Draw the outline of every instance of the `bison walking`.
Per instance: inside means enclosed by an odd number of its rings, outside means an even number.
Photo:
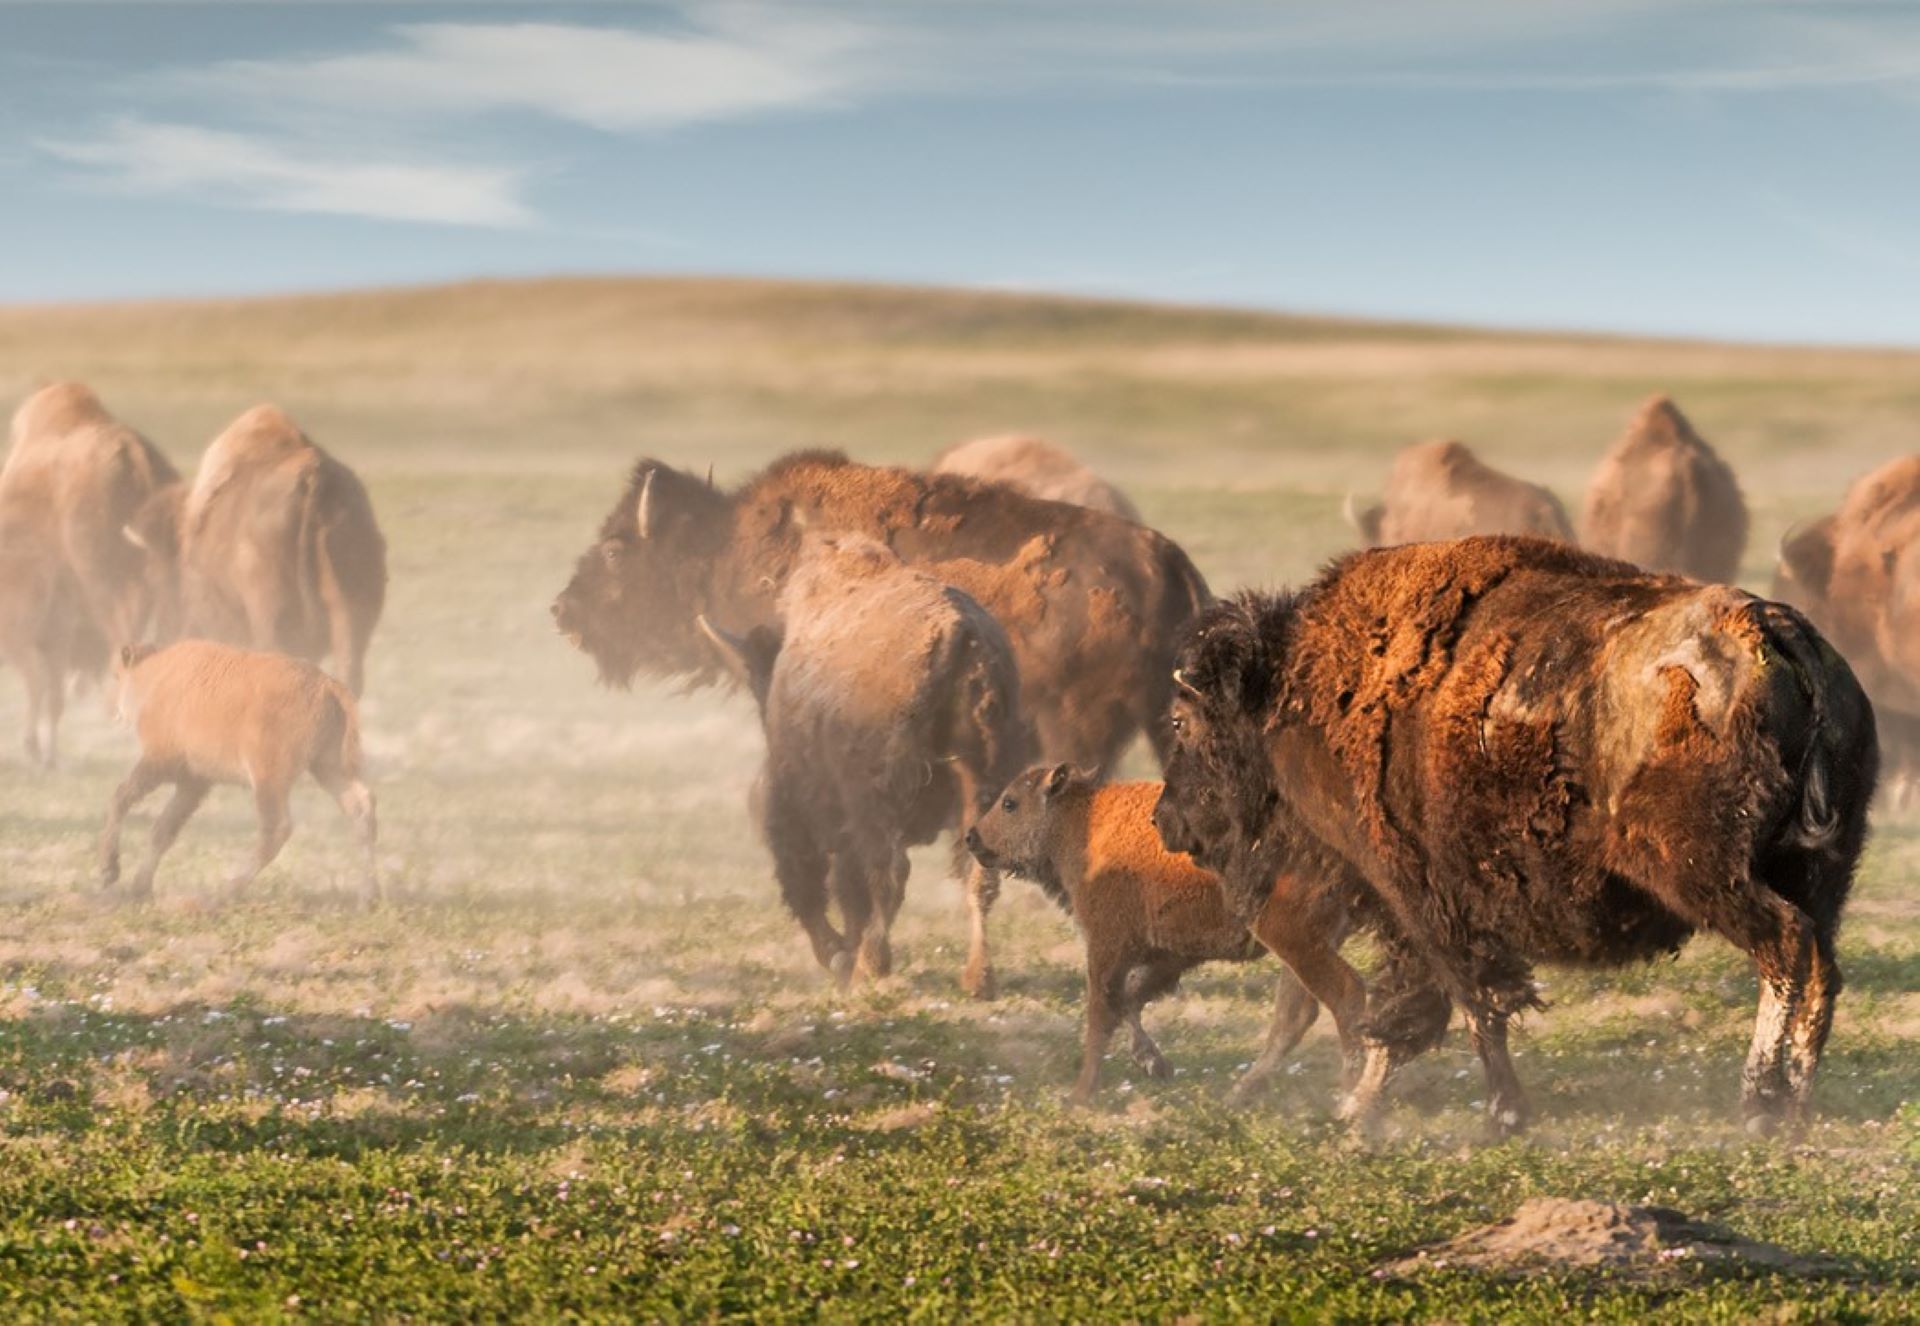
[[[842,982],[891,971],[890,927],[904,896],[910,846],[929,843],[945,829],[957,834],[1023,762],[1025,749],[1013,655],[997,623],[966,594],[905,566],[885,546],[859,535],[810,539],[778,602],[782,628],[759,627],[741,639],[701,621],[699,626],[757,697],[767,741],[766,765],[756,800],[784,900],[809,936],[816,959]],[[988,994],[993,980],[984,927],[998,888],[997,875],[976,867],[968,878],[973,940],[964,983],[972,993]],[[844,936],[828,918],[829,887],[847,928]]]
[[[1384,546],[1481,534],[1529,534],[1572,542],[1573,535],[1563,507],[1553,492],[1491,468],[1459,441],[1440,440],[1405,448],[1393,461],[1382,502],[1361,512],[1351,494],[1346,501],[1345,516],[1368,545]]]
[[[907,563],[971,596],[1002,625],[1018,663],[1023,707],[1045,757],[1104,770],[1139,731],[1160,742],[1176,632],[1209,599],[1205,583],[1182,551],[1162,534],[1103,513],[1031,498],[1007,488],[964,478],[855,464],[839,454],[799,453],[784,458],[731,494],[655,461],[643,461],[551,611],[561,632],[595,659],[604,681],[625,686],[637,672],[712,678],[714,655],[694,623],[699,616],[735,636],[776,621],[775,601],[799,554],[803,529],[862,534],[885,544]]]
[[[365,655],[385,602],[387,549],[365,487],[350,469],[310,440],[282,411],[269,405],[247,411],[209,445],[190,490],[157,496],[127,532],[163,565],[177,561],[181,612],[186,632],[315,660],[330,656],[333,668],[356,697],[364,690]]]
[[[1244,919],[1257,912],[1279,870],[1353,867],[1377,897],[1393,960],[1368,1002],[1365,1064],[1348,1112],[1367,1120],[1394,1070],[1444,1034],[1450,1000],[1461,1006],[1486,1072],[1494,1127],[1522,1126],[1528,1109],[1505,1050],[1508,1019],[1539,1003],[1530,975],[1535,961],[1613,965],[1673,950],[1694,931],[1711,930],[1754,958],[1761,978],[1760,1010],[1743,1080],[1745,1110],[1759,1124],[1805,1109],[1840,987],[1834,940],[1865,832],[1877,761],[1872,709],[1848,667],[1797,612],[1726,587],[1705,587],[1536,539],[1478,538],[1353,554],[1298,595],[1245,595],[1198,618],[1180,655],[1167,786],[1155,816],[1165,842],[1221,872],[1230,902]]]
[[[1667,396],[1657,396],[1648,401],[1598,468],[1587,494],[1581,530],[1585,544],[1594,551],[1657,571],[1670,571],[1707,581],[1730,583],[1736,579],[1748,532],[1748,512],[1734,473],[1701,437]]]
[[[177,480],[177,470],[148,440],[113,417],[89,388],[71,381],[42,388],[21,405],[12,420],[11,445],[0,479],[0,648],[25,678],[30,709],[26,747],[30,758],[53,763],[66,676],[71,669],[104,669],[109,652],[140,639],[153,605],[142,556],[123,536],[123,529],[155,491]]]

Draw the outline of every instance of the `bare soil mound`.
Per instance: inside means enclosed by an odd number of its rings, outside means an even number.
[[[1527,1201],[1510,1217],[1431,1246],[1381,1267],[1383,1278],[1403,1278],[1434,1270],[1470,1270],[1507,1277],[1554,1270],[1595,1270],[1634,1279],[1655,1279],[1692,1267],[1808,1275],[1832,1274],[1842,1269],[1831,1259],[1799,1255],[1777,1246],[1745,1239],[1724,1229],[1700,1223],[1673,1209],[1586,1200],[1544,1198]]]

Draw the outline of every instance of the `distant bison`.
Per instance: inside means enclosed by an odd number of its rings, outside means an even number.
[[[1534,961],[1613,965],[1673,951],[1694,931],[1712,930],[1754,959],[1761,978],[1760,1010],[1743,1080],[1744,1106],[1757,1127],[1806,1108],[1840,986],[1834,939],[1865,833],[1877,759],[1872,708],[1844,662],[1797,612],[1732,589],[1651,574],[1556,543],[1516,538],[1478,538],[1352,554],[1298,595],[1245,595],[1198,618],[1181,652],[1166,789],[1155,816],[1165,842],[1218,871],[1237,915],[1254,916],[1279,872],[1344,863],[1366,880],[1398,952],[1369,996],[1366,1061],[1348,1113],[1370,1119],[1394,1070],[1444,1035],[1450,1001],[1461,1004],[1486,1072],[1491,1121],[1502,1133],[1522,1126],[1528,1110],[1505,1049],[1508,1019],[1540,1002],[1531,975]]]
[[[149,441],[112,417],[89,388],[72,382],[45,387],[27,399],[13,417],[10,450],[0,476],[0,555],[7,563],[8,584],[4,587],[5,650],[26,679],[29,700],[28,755],[51,765],[55,757],[62,693],[68,671],[104,669],[108,652],[142,638],[152,606],[143,558],[123,537],[123,528],[155,490],[177,479],[175,468]]]
[[[595,659],[604,681],[625,686],[638,671],[711,679],[715,658],[694,622],[701,616],[735,636],[776,621],[775,601],[797,558],[804,526],[825,533],[861,533],[886,544],[908,564],[965,591],[1005,629],[1019,666],[1022,705],[1044,756],[1100,769],[1111,765],[1137,731],[1161,741],[1175,633],[1208,598],[1206,585],[1183,552],[1162,534],[1106,514],[1044,501],[970,479],[858,465],[837,454],[799,453],[782,459],[730,494],[655,461],[642,461],[552,610],[560,632]]]
[[[1108,513],[1139,524],[1139,512],[1121,490],[1104,480],[1062,448],[1035,436],[1016,434],[978,438],[951,446],[936,456],[931,471],[969,476],[983,481],[1008,485],[1037,498],[1068,503]]]
[[[756,800],[784,900],[807,933],[817,960],[839,980],[885,976],[891,969],[889,929],[904,896],[910,846],[930,842],[945,829],[957,834],[1025,758],[1013,653],[997,623],[966,594],[904,564],[882,544],[855,534],[809,540],[778,601],[779,628],[759,626],[741,639],[699,620],[713,645],[750,688],[759,704],[767,743],[766,766]],[[989,993],[992,977],[984,927],[999,881],[977,867],[967,885],[974,925],[965,985],[975,993]],[[829,883],[847,929],[844,937],[828,918]]]
[[[1736,579],[1748,532],[1748,514],[1740,488],[1730,468],[1696,432],[1669,398],[1658,395],[1647,402],[1597,470],[1588,491],[1582,524],[1583,541],[1592,550],[1657,571],[1671,571],[1709,582],[1731,583]]]
[[[1346,517],[1367,544],[1381,546],[1450,539],[1479,534],[1530,534],[1572,542],[1573,535],[1561,502],[1547,489],[1513,477],[1485,465],[1463,443],[1443,439],[1406,448],[1393,460],[1383,501],[1361,512],[1351,494],[1346,501]]]
[[[1146,1004],[1174,990],[1183,974],[1207,961],[1247,961],[1271,951],[1285,960],[1264,1050],[1234,1086],[1235,1098],[1248,1096],[1275,1072],[1317,1017],[1319,1004],[1293,972],[1298,967],[1332,978],[1333,1012],[1345,1048],[1358,1053],[1357,1027],[1365,1002],[1365,986],[1337,952],[1348,921],[1345,897],[1334,890],[1300,890],[1283,880],[1248,927],[1228,912],[1218,878],[1160,844],[1151,822],[1160,784],[1130,783],[1104,786],[1064,765],[1031,769],[1006,786],[966,835],[967,846],[981,863],[1036,880],[1072,918],[1085,944],[1087,984],[1083,1062],[1072,1096],[1082,1105],[1092,1099],[1106,1046],[1122,1021],[1131,1029],[1133,1059],[1150,1077],[1170,1077],[1172,1069],[1139,1020]]]
[[[241,650],[208,641],[192,640],[161,648],[125,647],[116,666],[117,702],[121,716],[135,727],[141,750],[139,761],[113,795],[100,846],[101,880],[110,886],[119,880],[121,828],[125,815],[160,786],[171,783],[175,791],[153,827],[151,849],[129,889],[137,897],[151,896],[158,862],[216,782],[251,787],[259,818],[258,848],[229,884],[242,888],[274,859],[291,834],[289,794],[303,773],[312,775],[353,823],[364,856],[363,879],[368,901],[377,899],[375,800],[362,780],[360,737],[353,698],[341,684],[304,662],[279,655]]]
[[[384,605],[387,580],[386,546],[365,488],[352,471],[309,439],[281,410],[262,405],[243,414],[208,447],[192,485],[183,495],[160,494],[128,532],[157,559],[178,556],[180,614],[185,632],[316,660],[330,656],[333,668],[356,697],[363,692],[366,651]]]

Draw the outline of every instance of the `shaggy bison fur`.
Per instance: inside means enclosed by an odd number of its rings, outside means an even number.
[[[1582,523],[1583,541],[1591,550],[1657,571],[1669,571],[1710,582],[1731,583],[1737,577],[1748,534],[1748,511],[1733,472],[1696,431],[1667,396],[1656,396],[1646,403],[1596,471],[1587,494]]]
[[[1336,891],[1304,889],[1288,878],[1276,886],[1249,928],[1228,912],[1217,877],[1161,845],[1151,819],[1161,785],[1141,782],[1103,786],[1065,765],[1030,769],[1011,783],[966,834],[966,844],[982,864],[1034,880],[1072,917],[1086,944],[1087,996],[1083,1064],[1071,1097],[1082,1105],[1092,1099],[1104,1050],[1121,1021],[1131,1028],[1133,1059],[1150,1077],[1169,1077],[1172,1069],[1139,1020],[1145,1004],[1175,990],[1183,974],[1207,961],[1246,961],[1271,951],[1285,961],[1265,1047],[1233,1089],[1243,1099],[1270,1078],[1318,1016],[1319,1004],[1294,973],[1310,970],[1333,996],[1331,1007],[1345,1049],[1356,1053],[1366,987],[1337,951],[1346,928],[1347,899]]]
[[[742,639],[701,623],[721,657],[753,691],[760,708],[768,750],[756,802],[784,901],[804,928],[817,960],[843,983],[855,976],[882,977],[891,970],[889,928],[904,897],[910,846],[930,842],[945,829],[956,835],[956,870],[962,867],[957,835],[1026,757],[1013,655],[996,621],[964,593],[905,566],[885,546],[859,535],[810,539],[778,602],[783,628],[757,627]],[[997,875],[976,867],[967,882],[973,925],[965,985],[975,995],[992,992],[985,923],[998,889]],[[829,888],[845,924],[844,936],[828,918]]]
[[[1528,1111],[1505,1049],[1508,1019],[1540,1002],[1530,975],[1535,961],[1612,965],[1670,952],[1696,930],[1715,932],[1754,959],[1762,982],[1759,1013],[1743,1080],[1745,1110],[1758,1127],[1805,1109],[1840,987],[1834,941],[1865,831],[1878,760],[1871,706],[1845,663],[1795,610],[1736,591],[1648,573],[1550,541],[1479,538],[1353,554],[1297,595],[1245,595],[1198,618],[1181,651],[1166,789],[1155,816],[1165,842],[1218,871],[1238,916],[1254,915],[1280,871],[1356,870],[1376,897],[1392,951],[1387,971],[1370,994],[1365,1065],[1348,1111],[1369,1119],[1393,1070],[1444,1035],[1449,1001],[1460,1005],[1487,1074],[1494,1127],[1519,1128]]]
[[[908,564],[968,594],[1001,623],[1019,667],[1022,705],[1045,757],[1106,769],[1139,730],[1161,741],[1175,634],[1208,599],[1206,585],[1183,552],[1159,533],[1103,513],[1041,500],[966,478],[855,464],[839,454],[801,453],[785,457],[735,491],[725,492],[655,461],[643,461],[552,609],[559,631],[594,658],[605,681],[624,686],[640,671],[712,679],[715,657],[695,623],[699,617],[736,636],[776,621],[775,602],[799,555],[804,530],[863,534],[887,545]]]

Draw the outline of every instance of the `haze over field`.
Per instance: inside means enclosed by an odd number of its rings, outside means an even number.
[[[132,744],[89,697],[70,714],[67,766],[42,776],[0,744],[0,896],[14,920],[0,946],[0,1128],[11,1163],[0,1174],[1,1304],[84,1314],[315,1313],[802,1313],[976,1312],[1024,1315],[1286,1314],[1642,1317],[1655,1305],[1740,1318],[1782,1299],[1830,1312],[1913,1311],[1915,1037],[1920,1034],[1920,835],[1896,817],[1877,835],[1841,941],[1848,982],[1806,1147],[1750,1145],[1734,1104],[1754,999],[1752,973],[1725,945],[1700,940],[1676,962],[1600,975],[1547,970],[1552,1009],[1525,1022],[1515,1050],[1542,1116],[1530,1140],[1482,1148],[1475,1062],[1458,1034],[1408,1076],[1387,1144],[1356,1153],[1331,1123],[1336,1047],[1322,1027],[1262,1104],[1236,1115],[1219,1100],[1266,1024],[1273,966],[1204,969],[1146,1018],[1181,1077],[1151,1084],[1114,1059],[1099,1111],[1063,1113],[1078,1042],[1080,949],[1070,925],[1032,886],[1010,881],[993,926],[1004,997],[974,1006],[957,994],[966,920],[939,850],[918,854],[889,984],[834,997],[777,897],[744,807],[762,744],[745,696],[649,683],[611,693],[553,630],[546,607],[643,453],[734,483],[786,449],[814,444],[911,464],[970,434],[1031,428],[1070,446],[1191,552],[1216,589],[1295,581],[1350,543],[1340,497],[1375,491],[1395,448],[1450,433],[1570,501],[1644,396],[1667,390],[1739,473],[1756,516],[1742,579],[1763,586],[1778,533],[1910,441],[1920,410],[1920,355],[1518,335],[1007,294],[752,281],[578,278],[248,300],[0,308],[0,400],[54,377],[79,377],[183,466],[241,409],[270,398],[366,480],[390,543],[391,597],[371,653],[364,722],[394,908],[368,917],[352,910],[353,852],[331,805],[310,789],[296,803],[297,834],[250,899],[218,911],[203,906],[252,831],[246,796],[219,791],[162,867],[156,906],[111,908],[91,892],[91,839]],[[1556,1279],[1407,1287],[1372,1279],[1376,1264],[1547,1195],[1653,1200],[1843,1264],[1839,1278],[1751,1283],[1682,1277],[1672,1291]],[[0,675],[0,735],[17,730],[18,681]]]

